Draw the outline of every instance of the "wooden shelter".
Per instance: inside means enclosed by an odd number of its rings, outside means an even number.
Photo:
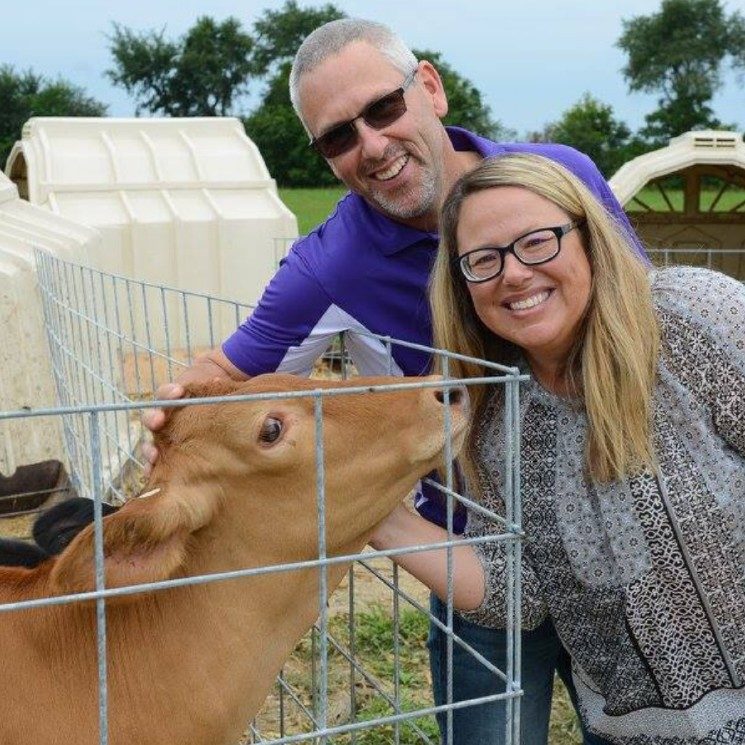
[[[610,185],[646,244],[655,263],[684,263],[715,268],[745,281],[745,144],[742,133],[710,130],[689,132],[671,140],[667,147],[645,154],[626,163],[610,180]]]

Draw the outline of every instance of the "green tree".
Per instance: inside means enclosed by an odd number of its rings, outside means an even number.
[[[326,186],[338,183],[321,157],[308,146],[309,138],[303,126],[294,113],[289,96],[289,75],[292,59],[303,40],[316,28],[330,21],[344,17],[343,11],[330,4],[317,8],[300,8],[294,0],[287,0],[279,10],[266,10],[254,23],[253,30],[256,41],[253,56],[254,69],[265,78],[266,84],[260,104],[244,122],[248,134],[257,145],[273,177],[282,185],[295,186]]]
[[[300,8],[295,0],[287,0],[278,11],[266,10],[253,26],[256,42],[253,57],[256,71],[260,74],[277,73],[286,63],[291,62],[298,48],[307,35],[316,28],[330,21],[345,17],[344,13],[331,3],[318,8]],[[426,59],[432,62],[440,72],[449,102],[449,111],[445,124],[458,124],[488,136],[497,138],[513,133],[491,118],[490,108],[483,102],[482,94],[471,82],[457,73],[442,57],[440,53],[429,50],[412,50],[418,59]],[[264,103],[271,99],[276,101],[278,89],[276,75],[270,80]],[[284,82],[285,75],[283,70],[280,75]],[[284,88],[281,97],[286,98]]]
[[[722,87],[722,72],[727,64],[738,69],[745,69],[745,18],[738,12],[727,14],[720,0],[663,0],[659,12],[623,21],[623,32],[617,44],[628,56],[628,62],[622,71],[631,91],[659,93],[659,109],[646,117],[646,126],[640,133],[656,145],[663,144],[671,137],[692,129],[722,126],[709,105],[714,95]]]
[[[302,42],[313,30],[328,22],[345,17],[343,12],[330,3],[318,8],[300,8],[295,0],[287,0],[279,10],[267,10],[254,22],[253,31],[256,42],[253,54],[253,61],[257,74],[262,75],[276,72],[286,62],[291,61]]]
[[[13,145],[20,137],[23,124],[32,116],[104,116],[107,109],[106,105],[87,95],[83,89],[63,79],[52,81],[29,70],[19,73],[11,65],[2,65],[0,69],[0,99],[2,106],[0,113],[0,166],[4,165]]]
[[[242,30],[240,21],[232,17],[220,23],[204,15],[177,41],[166,40],[164,30],[139,33],[115,23],[110,47],[115,65],[106,74],[114,84],[123,88],[137,100],[137,113],[143,110],[170,116],[224,116],[232,113],[237,100],[247,92],[249,78],[254,72],[252,57],[254,42],[252,36]]]
[[[268,84],[261,104],[244,122],[247,133],[259,149],[273,178],[283,186],[328,186],[338,183],[323,159],[309,145],[308,135],[294,111],[289,98],[289,74],[291,63],[286,60],[279,68]]]
[[[558,121],[546,125],[543,132],[533,137],[534,140],[561,143],[571,146],[590,156],[604,175],[608,178],[628,159],[640,153],[640,144],[637,138],[632,137],[631,131],[625,123],[615,118],[612,107],[585,93],[579,101],[564,112]]]

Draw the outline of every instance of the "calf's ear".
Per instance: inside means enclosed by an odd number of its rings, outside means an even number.
[[[134,499],[123,506],[119,511],[103,519],[103,546],[105,573],[105,585],[107,589],[160,581],[171,578],[184,563],[189,535],[211,517],[203,512],[185,509],[185,501],[165,491],[143,499]],[[94,524],[83,529],[57,558],[49,577],[54,594],[70,594],[95,590],[95,547]]]

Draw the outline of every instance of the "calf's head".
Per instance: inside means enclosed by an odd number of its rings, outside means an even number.
[[[322,459],[326,517],[327,552],[333,554],[364,538],[424,475],[441,464],[446,437],[445,420],[449,418],[454,455],[462,444],[467,426],[468,401],[464,388],[451,388],[447,415],[441,387],[322,396],[322,450],[317,449],[316,398],[308,396],[189,406],[169,410],[168,422],[158,438],[160,457],[142,498],[133,500],[103,522],[107,587],[161,580],[173,576],[187,561],[196,536],[215,533],[214,542],[230,555],[230,540],[258,551],[265,564],[317,556],[318,461]],[[303,379],[287,375],[264,375],[242,384],[219,384],[190,388],[190,396],[268,394],[401,383],[401,378],[360,378],[344,383]],[[59,592],[83,591],[93,587],[93,534],[91,525],[58,558],[51,577]]]

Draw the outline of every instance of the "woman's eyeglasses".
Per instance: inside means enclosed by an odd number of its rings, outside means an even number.
[[[418,68],[415,68],[404,80],[399,88],[370,103],[359,115],[334,127],[322,135],[312,140],[310,146],[327,159],[331,159],[351,150],[358,142],[359,134],[354,124],[356,120],[362,118],[367,125],[377,130],[387,127],[406,113],[407,109],[404,94],[415,78]]]
[[[484,247],[473,250],[453,259],[468,282],[474,283],[485,282],[498,276],[503,271],[505,258],[508,253],[512,253],[521,264],[529,266],[540,265],[552,260],[559,254],[561,246],[561,238],[574,229],[584,224],[585,220],[576,220],[561,226],[544,228],[532,231],[518,238],[506,247]]]

